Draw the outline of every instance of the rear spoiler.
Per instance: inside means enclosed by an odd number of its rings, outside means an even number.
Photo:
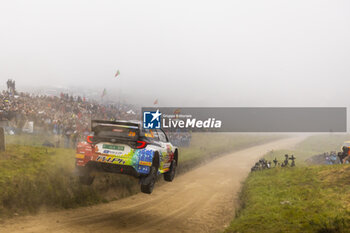
[[[93,131],[95,127],[100,125],[111,126],[118,126],[130,128],[137,129],[139,130],[140,128],[140,124],[132,122],[124,121],[116,121],[98,120],[92,120],[91,123],[91,130]]]
[[[132,146],[136,146],[136,141],[138,140],[140,129],[140,124],[135,122],[123,121],[116,121],[96,120],[92,120],[91,123],[91,128],[92,132],[96,133],[97,127],[100,126],[113,126],[126,128],[133,129],[138,132],[137,133],[137,138],[130,141],[130,139],[122,137],[118,139],[118,142],[122,142],[130,144],[131,142]],[[93,143],[97,143],[101,141],[111,142],[115,142],[115,137],[110,137],[107,136],[103,137],[93,137],[92,141]]]

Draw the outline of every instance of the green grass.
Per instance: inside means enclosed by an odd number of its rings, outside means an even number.
[[[84,186],[79,183],[74,173],[75,154],[75,150],[71,149],[55,148],[50,148],[39,146],[47,139],[51,139],[38,135],[30,136],[26,135],[6,136],[7,147],[5,152],[0,152],[0,217],[6,217],[11,216],[15,213],[21,214],[35,213],[42,207],[49,209],[71,208],[105,202],[122,198],[139,192],[139,186],[137,181],[134,177],[106,173],[98,174],[92,186]],[[179,164],[180,172],[183,172],[194,167],[203,161],[233,149],[241,149],[249,146],[253,144],[258,144],[275,139],[279,136],[226,134],[194,134],[190,147],[186,148],[180,148],[180,159]]]
[[[33,134],[21,134],[19,135],[6,135],[6,144],[26,145],[31,146],[42,146],[42,145],[46,140],[54,144],[54,135]],[[60,146],[64,147],[63,146],[63,137],[60,137],[61,141]]]
[[[237,212],[235,218],[225,232],[336,232],[350,232],[350,201],[349,197],[350,189],[350,165],[340,165],[306,166],[305,160],[315,154],[333,150],[339,150],[343,141],[349,139],[349,135],[323,135],[319,136],[312,136],[301,143],[292,151],[275,151],[266,155],[267,159],[276,158],[283,158],[285,153],[293,153],[297,158],[297,167],[291,168],[275,168],[267,170],[251,172],[244,184],[239,198],[241,207]]]

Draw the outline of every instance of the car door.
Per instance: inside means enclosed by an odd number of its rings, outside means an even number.
[[[159,137],[159,143],[161,147],[161,153],[160,164],[161,170],[167,170],[170,166],[170,162],[172,150],[171,145],[168,140],[167,136],[165,134],[161,129],[157,129],[158,139]]]

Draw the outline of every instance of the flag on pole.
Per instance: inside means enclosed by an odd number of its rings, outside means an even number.
[[[120,75],[120,73],[119,69],[118,69],[115,75],[116,78],[118,75]]]
[[[157,98],[154,102],[154,105],[157,105],[158,104],[158,100]]]
[[[106,89],[105,87],[102,93],[101,98],[103,98],[107,93]]]

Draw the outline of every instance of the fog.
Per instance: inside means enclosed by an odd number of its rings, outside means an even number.
[[[89,90],[101,93],[105,87],[107,91],[107,99],[120,99],[140,105],[152,105],[156,98],[162,106],[349,106],[350,48],[350,1],[336,1],[304,0],[284,1],[280,0],[218,1],[72,1],[65,0],[55,1],[26,1],[4,0],[0,2],[0,84],[4,89],[6,80],[10,78],[15,80],[19,90],[29,90],[41,87],[59,87]],[[114,77],[118,68],[121,76]]]

